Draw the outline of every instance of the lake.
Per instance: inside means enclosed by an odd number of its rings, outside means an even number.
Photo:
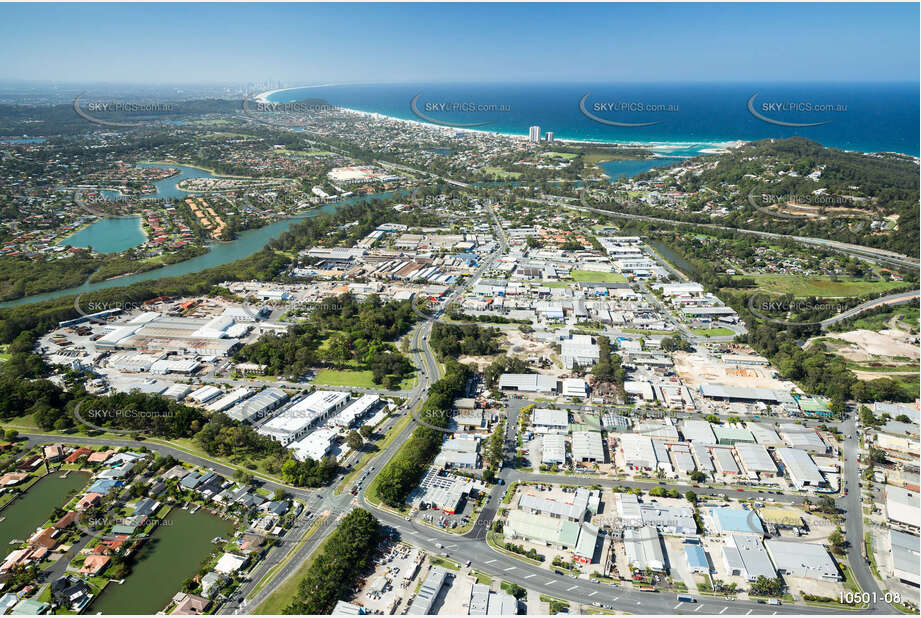
[[[615,160],[602,162],[598,164],[609,178],[611,182],[627,177],[632,177],[651,170],[658,167],[664,167],[684,160],[683,158],[667,157],[660,157],[658,158],[631,160]]]
[[[140,197],[147,198],[182,199],[191,193],[180,190],[177,185],[184,180],[192,178],[215,177],[212,173],[203,169],[170,163],[138,163],[135,167],[144,168],[172,168],[180,170],[180,174],[152,183],[156,189],[156,194],[147,194]],[[119,192],[110,190],[102,190],[100,194],[109,199],[116,200],[121,199]]]
[[[0,512],[0,517],[4,518],[0,523],[0,550],[5,556],[12,548],[8,545],[12,539],[26,540],[45,522],[55,508],[64,506],[74,494],[88,483],[90,475],[71,471],[66,478],[60,478],[60,472],[50,474],[38,481],[23,495],[17,498]]]
[[[173,508],[142,547],[133,565],[132,571],[122,584],[110,583],[99,597],[95,599],[87,613],[118,614],[155,614],[164,609],[184,581],[198,572],[204,559],[217,547],[210,540],[218,536],[228,538],[234,529],[232,522],[224,520],[202,510],[194,514],[180,508]]]
[[[115,253],[136,247],[146,242],[146,236],[142,228],[140,216],[129,216],[127,217],[107,217],[93,223],[58,242],[57,244],[83,248],[91,248],[100,253]]]
[[[375,198],[383,199],[392,196],[392,192],[343,199],[339,202],[325,205],[307,213],[280,220],[258,229],[249,230],[239,233],[237,239],[227,242],[213,243],[209,245],[209,252],[188,260],[145,272],[92,283],[85,283],[79,286],[25,297],[0,303],[0,308],[14,306],[47,300],[69,295],[80,294],[113,287],[127,286],[139,282],[168,277],[179,276],[226,264],[246,257],[262,249],[268,241],[280,235],[299,222],[323,212],[333,212],[337,206]]]

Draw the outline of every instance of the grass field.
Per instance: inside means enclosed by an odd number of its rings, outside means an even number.
[[[731,336],[735,334],[731,329],[720,327],[704,329],[689,329],[694,333],[701,336],[708,337],[727,336]]]
[[[573,279],[577,281],[608,282],[619,282],[624,283],[627,281],[625,276],[619,273],[609,272],[601,272],[578,270],[573,270],[570,274]]]
[[[493,176],[499,179],[516,179],[520,177],[522,173],[509,171],[499,167],[486,167],[484,171],[487,175]]]
[[[910,325],[914,330],[918,331],[919,321],[919,316],[921,313],[917,307],[903,306],[898,307],[893,307],[891,311],[876,315],[859,318],[854,323],[853,329],[863,329],[875,331],[879,331],[889,328],[889,321],[894,317],[898,316],[902,321],[904,325]]]
[[[323,369],[318,372],[312,382],[314,384],[320,385],[369,388],[383,388],[383,384],[375,384],[373,381],[373,372],[370,370],[345,370]],[[412,388],[415,378],[411,377],[404,380],[400,386],[401,389]]]
[[[570,160],[577,158],[579,154],[573,153],[568,153],[560,152],[551,151],[544,153],[540,156],[554,158],[558,158]]]
[[[746,278],[754,279],[759,288],[768,292],[780,294],[792,294],[798,297],[816,296],[821,297],[845,297],[884,292],[905,286],[903,282],[887,281],[868,281],[857,279],[840,279],[835,281],[828,277],[803,278],[791,275],[775,275],[754,275],[736,276],[737,279]]]

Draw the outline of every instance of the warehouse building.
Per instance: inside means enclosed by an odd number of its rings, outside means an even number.
[[[723,552],[726,569],[729,575],[743,577],[749,581],[756,581],[760,575],[769,578],[776,577],[776,572],[769,556],[760,537],[756,536],[737,534],[731,534],[723,547]]]
[[[751,432],[757,444],[767,447],[773,447],[784,446],[785,443],[781,439],[775,430],[765,424],[761,423],[750,422],[746,424],[748,429]]]
[[[731,449],[715,447],[709,450],[716,464],[716,468],[722,475],[733,476],[739,474],[739,469],[734,457]]]
[[[592,336],[586,335],[573,334],[569,340],[564,340],[561,344],[561,359],[566,369],[572,370],[575,367],[582,367],[586,368],[591,367],[598,363],[600,354],[598,345],[592,342]]]
[[[542,515],[558,519],[564,519],[575,522],[584,521],[589,511],[589,505],[594,492],[584,488],[578,488],[572,496],[572,501],[568,503],[530,494],[522,495],[518,504],[518,508],[526,512],[537,515]]]
[[[641,571],[650,570],[656,572],[666,572],[667,566],[659,533],[653,525],[637,529],[625,529],[623,533],[624,546],[628,564],[634,571]]]
[[[430,615],[437,599],[448,577],[448,571],[441,567],[437,566],[432,566],[427,576],[407,611],[407,615]]]
[[[238,388],[225,395],[219,399],[208,405],[206,409],[211,412],[222,412],[231,408],[252,395],[252,391],[245,388]]]
[[[625,464],[628,470],[638,470],[653,471],[657,469],[658,465],[658,461],[652,441],[648,436],[635,433],[623,433],[618,438],[620,442]]]
[[[823,545],[816,544],[770,539],[764,543],[777,570],[780,574],[798,577],[804,577],[826,581],[840,581],[842,577],[836,564]]]
[[[733,446],[740,443],[754,443],[755,439],[750,431],[738,425],[716,425],[713,429],[716,440],[718,445],[729,446]]]
[[[793,424],[784,424],[780,426],[780,434],[787,446],[805,451],[811,453],[825,454],[828,450],[828,446],[824,443],[815,430],[801,425]]]
[[[702,444],[717,444],[716,439],[710,423],[702,420],[685,420],[682,424],[681,431],[686,441]]]
[[[294,443],[290,444],[289,448],[293,451],[295,458],[301,461],[308,459],[319,460],[329,454],[333,447],[337,438],[337,432],[332,429],[319,429]]]
[[[346,407],[333,418],[331,424],[338,427],[349,428],[354,426],[357,421],[371,413],[378,405],[381,401],[380,397],[376,395],[364,395],[353,402]]]
[[[485,584],[474,583],[471,588],[471,593],[468,605],[468,615],[514,615],[518,613],[518,603],[514,596],[505,592],[495,592],[491,591],[489,586]]]
[[[733,402],[761,402],[769,404],[780,404],[794,401],[791,395],[786,392],[762,388],[746,387],[741,387],[712,383],[705,383],[698,388],[701,395],[710,399]]]
[[[921,504],[918,493],[899,487],[891,485],[885,485],[887,515],[890,522],[895,522],[917,531],[921,525]]]
[[[542,452],[541,457],[541,463],[546,465],[561,464],[565,464],[566,460],[566,442],[564,436],[555,434],[546,434],[541,439]]]
[[[575,431],[572,435],[572,457],[575,462],[592,462],[603,463],[606,461],[604,453],[604,448],[600,432],[592,431]]]
[[[710,507],[708,512],[714,524],[714,531],[718,534],[726,535],[739,534],[750,534],[764,536],[764,528],[757,514],[753,511],[727,507]]]
[[[587,523],[578,523],[565,519],[556,519],[541,515],[536,515],[513,509],[509,514],[504,530],[506,537],[524,539],[572,552],[575,560],[586,563],[591,562],[595,553],[599,532],[597,527]]]
[[[563,433],[568,433],[569,416],[567,410],[560,410],[539,408],[534,410],[531,417],[531,424],[536,433],[546,433],[550,432]]]
[[[447,468],[455,468],[474,469],[479,467],[480,459],[478,452],[479,442],[478,440],[467,438],[450,438],[443,443],[441,450],[435,460],[435,465]]]
[[[776,465],[765,447],[759,444],[739,443],[735,448],[743,469],[750,479],[754,480],[767,477],[773,477],[777,475],[778,470]]]
[[[499,389],[522,392],[545,393],[556,393],[558,389],[557,379],[552,376],[548,376],[539,374],[503,374],[499,380]]]
[[[904,583],[917,587],[921,586],[921,539],[917,536],[896,530],[890,530],[890,543],[894,576]]]
[[[775,454],[779,459],[790,479],[798,489],[804,489],[808,487],[821,487],[826,485],[826,480],[810,455],[804,451],[798,449],[784,448],[775,449]]]
[[[711,570],[706,553],[701,545],[696,543],[685,543],[684,548],[685,556],[691,573],[705,574],[709,574]]]
[[[251,423],[266,416],[271,412],[275,410],[282,405],[288,400],[288,396],[283,390],[274,387],[270,387],[229,409],[226,413],[229,417],[240,422],[247,423]]]

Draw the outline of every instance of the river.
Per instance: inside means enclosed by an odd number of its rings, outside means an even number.
[[[209,252],[188,260],[145,272],[93,283],[85,283],[79,286],[25,297],[0,303],[0,308],[4,308],[48,300],[64,296],[80,294],[113,287],[127,286],[138,282],[184,275],[229,263],[256,253],[264,247],[268,241],[280,235],[293,225],[320,213],[333,211],[337,206],[363,200],[389,197],[393,193],[380,193],[359,197],[348,198],[339,202],[325,205],[307,213],[274,222],[261,228],[245,231],[238,234],[238,238],[232,241],[211,243]]]
[[[218,536],[227,538],[235,528],[231,522],[202,511],[192,514],[178,507],[172,509],[142,547],[133,565],[132,571],[122,584],[110,583],[103,592],[92,604],[88,613],[117,614],[155,614],[165,608],[184,580],[197,574],[203,561],[216,547],[210,540]]]
[[[61,471],[46,476],[37,482],[22,495],[16,499],[0,512],[0,517],[4,518],[0,523],[0,550],[5,555],[12,549],[9,544],[13,539],[26,540],[45,522],[55,508],[64,506],[74,494],[88,482],[89,474],[71,471],[66,478],[61,478]]]

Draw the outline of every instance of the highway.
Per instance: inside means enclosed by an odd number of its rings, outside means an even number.
[[[789,235],[719,225],[715,224],[687,222],[643,215],[638,215],[593,207],[583,204],[577,204],[556,200],[544,200],[532,198],[527,200],[574,210],[586,211],[612,217],[631,219],[665,224],[671,226],[690,226],[734,232],[759,236],[764,238],[788,240],[812,246],[817,246],[876,262],[881,262],[914,269],[921,267],[921,262],[916,258],[886,250],[868,247],[819,238]]]
[[[867,301],[837,315],[822,321],[820,324],[823,329],[836,323],[855,316],[867,310],[886,305],[895,305],[908,303],[918,298],[921,293],[918,289],[913,291],[893,294]]]

